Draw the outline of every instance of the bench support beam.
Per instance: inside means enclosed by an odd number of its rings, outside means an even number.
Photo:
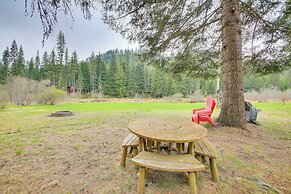
[[[144,194],[145,179],[145,175],[146,171],[145,167],[140,166],[139,169],[139,174],[138,189],[138,194]]]
[[[189,172],[188,175],[189,179],[190,193],[193,194],[197,194],[196,179],[195,173],[193,172]]]
[[[121,162],[120,163],[121,167],[123,167],[124,169],[125,165],[127,152],[127,147],[122,147],[122,151]]]
[[[214,158],[209,158],[211,172],[213,181],[215,182],[219,182],[218,172],[217,170],[216,159]]]

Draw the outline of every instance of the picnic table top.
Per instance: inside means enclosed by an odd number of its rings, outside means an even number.
[[[193,142],[202,138],[206,137],[207,133],[207,129],[201,125],[192,122],[190,118],[142,118],[144,119],[139,119],[129,124],[128,128],[131,132],[139,137],[154,141],[167,142],[176,143],[180,143]]]

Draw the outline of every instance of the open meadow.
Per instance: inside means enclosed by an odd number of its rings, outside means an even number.
[[[0,193],[136,193],[137,181],[137,171],[128,158],[125,170],[119,167],[121,152],[121,143],[129,132],[127,128],[128,124],[137,118],[148,117],[164,117],[170,119],[174,117],[186,117],[190,119],[192,108],[203,107],[204,103],[137,102],[136,102],[88,102],[84,103],[68,103],[60,105],[10,106],[0,112]],[[218,168],[220,183],[212,182],[209,168],[199,174],[197,184],[199,193],[291,193],[291,103],[255,103],[254,106],[262,110],[258,116],[259,126],[248,124],[246,130],[203,124],[208,130],[208,138],[216,148],[218,153]],[[147,180],[146,193],[189,193],[189,188],[185,175],[181,173],[173,173],[167,172],[157,173],[151,172]],[[58,118],[47,116],[51,113],[58,110],[69,110],[75,112],[74,116]],[[220,109],[216,107],[213,118],[217,117]]]

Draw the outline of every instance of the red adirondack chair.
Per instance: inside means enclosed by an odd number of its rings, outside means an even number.
[[[216,104],[215,100],[212,97],[208,96],[207,99],[206,103],[206,107],[205,108],[201,108],[193,109],[192,118],[192,122],[194,122],[198,124],[200,124],[200,122],[208,122],[214,125],[214,121],[211,119],[211,115],[213,111]]]

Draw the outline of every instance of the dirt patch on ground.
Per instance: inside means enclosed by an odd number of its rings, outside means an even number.
[[[80,125],[80,129],[64,132],[47,128],[42,129],[26,137],[22,154],[16,155],[14,151],[3,153],[0,158],[0,193],[118,193],[136,193],[137,181],[137,169],[127,160],[125,170],[119,167],[121,152],[121,143],[128,133],[127,126],[131,119],[122,115],[118,115],[117,119],[112,119],[100,121],[86,125]],[[246,130],[224,127],[213,127],[206,125],[209,131],[208,137],[218,151],[218,169],[221,182],[217,183],[212,181],[209,169],[200,173],[197,184],[199,193],[270,193],[274,192],[287,193],[291,192],[290,184],[291,180],[290,164],[291,158],[290,141],[278,139],[265,133],[262,128],[249,124]],[[146,193],[189,193],[187,179],[184,174],[163,172],[151,171],[147,180],[146,187]],[[30,143],[36,136],[41,138],[38,142]],[[263,186],[262,182],[269,186]]]

